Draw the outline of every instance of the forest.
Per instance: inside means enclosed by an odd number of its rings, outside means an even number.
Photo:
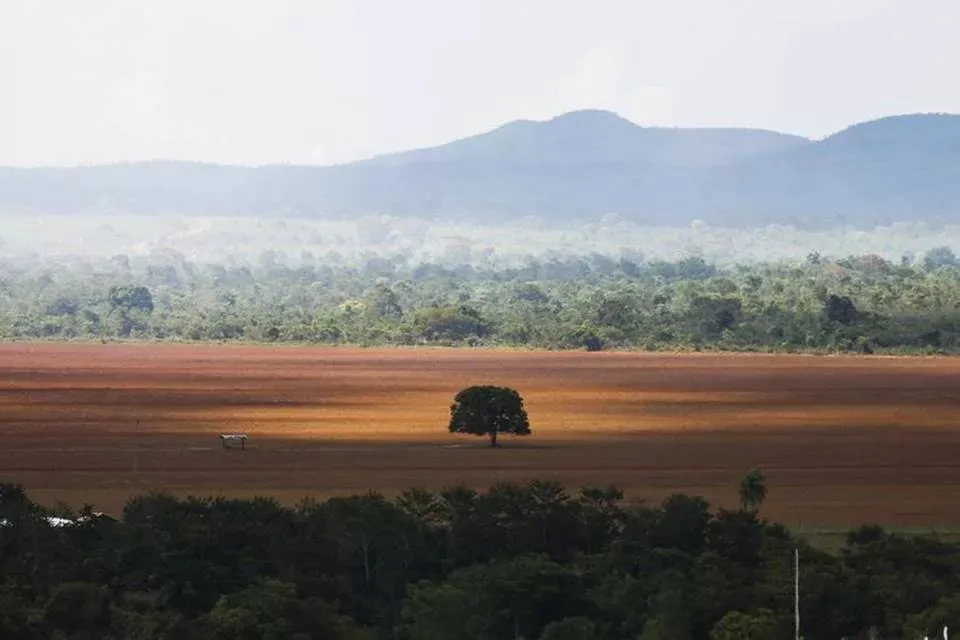
[[[496,640],[772,640],[794,638],[795,551],[799,560],[799,611],[804,638],[917,638],[960,623],[960,546],[931,536],[901,536],[870,525],[851,531],[839,551],[824,551],[760,515],[767,487],[761,470],[752,470],[741,483],[737,510],[716,509],[698,496],[675,494],[654,505],[626,496],[615,487],[588,487],[571,492],[555,482],[499,483],[482,492],[455,485],[435,492],[413,487],[390,499],[378,493],[302,501],[289,508],[269,499],[180,498],[159,492],[131,498],[119,519],[103,516],[88,506],[75,513],[61,505],[49,509],[33,503],[21,485],[0,484],[0,637],[7,639],[159,639]]]
[[[513,266],[419,262],[373,255],[360,262],[347,264],[305,256],[294,264],[276,252],[263,251],[257,260],[233,263],[192,260],[172,249],[134,256],[0,259],[0,340],[52,339],[192,341],[235,341],[337,345],[430,345],[518,347],[544,349],[733,350],[880,353],[954,353],[960,348],[960,266],[951,248],[944,246],[895,261],[869,254],[830,259],[814,252],[801,259],[717,266],[697,256],[671,261],[618,258],[598,253],[559,257],[541,256]]]

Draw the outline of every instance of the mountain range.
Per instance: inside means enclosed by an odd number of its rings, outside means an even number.
[[[647,225],[680,225],[696,220],[727,226],[787,224],[810,229],[848,225],[867,227],[901,221],[960,222],[960,115],[922,114],[894,116],[857,124],[818,141],[765,130],[737,128],[665,128],[640,126],[608,111],[587,110],[568,113],[546,121],[514,121],[488,132],[435,147],[390,154],[336,166],[273,165],[253,168],[171,161],[157,161],[70,168],[0,168],[0,214],[69,213],[238,215],[344,217],[372,214],[500,222],[523,216],[543,217],[558,222],[582,221],[610,213]]]

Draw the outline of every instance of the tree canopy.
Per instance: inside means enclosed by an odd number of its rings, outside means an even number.
[[[498,483],[483,491],[454,484],[434,491],[411,487],[392,500],[376,493],[301,502],[292,508],[266,498],[232,499],[148,494],[132,498],[117,519],[34,504],[21,486],[0,484],[0,637],[15,640],[233,639],[420,640],[649,640],[788,640],[793,638],[793,555],[799,549],[802,633],[809,638],[938,638],[943,625],[960,628],[960,544],[932,536],[897,535],[875,526],[859,528],[824,549],[749,510],[723,508],[692,495],[672,495],[655,504],[629,499],[615,487],[586,487],[573,492],[552,481],[532,480],[522,483]]]
[[[592,255],[530,260],[526,265],[504,267],[440,264],[415,264],[372,258],[359,266],[313,262],[286,264],[274,256],[253,264],[206,264],[173,252],[99,259],[12,261],[0,256],[0,339],[68,339],[279,342],[342,345],[520,346],[551,349],[736,350],[874,353],[960,353],[960,265],[941,249],[920,260],[889,261],[874,255],[808,259],[720,268],[696,257],[671,263]]]

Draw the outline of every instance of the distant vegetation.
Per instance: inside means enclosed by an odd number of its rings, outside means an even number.
[[[0,261],[0,338],[293,342],[335,345],[412,345],[513,346],[555,349],[727,350],[948,353],[960,350],[960,268],[952,250],[940,246],[916,260],[907,256],[895,263],[871,254],[831,260],[812,253],[804,260],[718,268],[699,257],[675,262],[616,259],[604,255],[531,260],[521,266],[500,268],[465,265],[405,264],[375,257],[352,266],[308,262],[289,267],[266,253],[258,264],[236,266],[191,261],[174,252],[67,261]]]
[[[954,170],[960,163],[960,116],[935,114],[904,115],[858,124],[819,141],[774,132],[743,129],[645,128],[605,111],[579,111],[544,122],[514,121],[495,130],[430,149],[410,151],[335,167],[273,166],[256,168],[207,165],[184,162],[150,162],[94,167],[56,168],[0,168],[0,214],[91,213],[113,215],[219,214],[313,218],[375,214],[403,217],[452,218],[479,224],[509,221],[522,216],[537,216],[555,223],[596,218],[611,212],[646,226],[685,225],[699,219],[718,226],[755,227],[773,223],[822,229],[846,225],[872,227],[898,221],[955,222],[960,189]]]
[[[827,257],[873,254],[898,263],[904,254],[917,257],[938,246],[960,247],[960,224],[941,226],[919,222],[899,222],[863,230],[841,226],[815,231],[799,229],[793,226],[773,225],[744,229],[696,222],[658,226],[638,224],[611,213],[584,223],[562,223],[553,219],[519,218],[502,224],[369,215],[342,220],[294,218],[259,218],[235,216],[101,216],[77,215],[0,216],[0,261],[35,261],[40,258],[63,263],[123,255],[135,260],[188,257],[192,262],[254,267],[275,262],[291,268],[322,265],[359,268],[375,259],[408,269],[427,262],[450,268],[470,265],[486,271],[523,267],[533,261],[546,262],[596,256],[639,263],[658,261],[677,262],[694,256],[721,267],[785,260],[799,260],[816,251]]]
[[[584,488],[571,494],[555,482],[500,483],[481,493],[459,485],[436,492],[411,488],[392,500],[377,493],[318,501],[306,499],[291,509],[265,498],[236,500],[144,495],[129,501],[119,522],[87,508],[76,514],[64,506],[46,510],[30,501],[21,485],[0,484],[0,637],[13,640],[159,639],[342,640],[785,640],[793,638],[794,549],[800,549],[800,614],[805,638],[916,638],[938,634],[943,625],[960,628],[960,546],[928,537],[901,537],[869,525],[851,532],[835,555],[818,549],[756,513],[766,491],[757,473],[743,483],[740,510],[715,509],[699,496],[672,495],[656,506],[627,501],[617,488]],[[47,520],[54,515],[74,522]]]

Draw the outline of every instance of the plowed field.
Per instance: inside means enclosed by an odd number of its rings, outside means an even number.
[[[754,464],[765,468],[771,490],[764,514],[795,526],[842,526],[867,521],[898,525],[950,527],[960,523],[960,359],[916,358],[512,352],[410,349],[363,350],[210,346],[0,344],[0,479],[25,483],[33,498],[49,505],[58,499],[78,506],[88,502],[115,514],[131,494],[161,488],[183,493],[236,495],[271,494],[285,500],[419,485],[435,487],[462,481],[483,487],[498,480],[556,478],[571,486],[617,483],[634,497],[655,500],[672,491],[695,492],[723,505],[735,504],[737,480]],[[534,434],[492,450],[481,439],[446,433],[450,402],[457,390],[472,384],[504,384],[517,388],[525,397]],[[251,438],[245,451],[220,449],[219,432],[245,431]]]

